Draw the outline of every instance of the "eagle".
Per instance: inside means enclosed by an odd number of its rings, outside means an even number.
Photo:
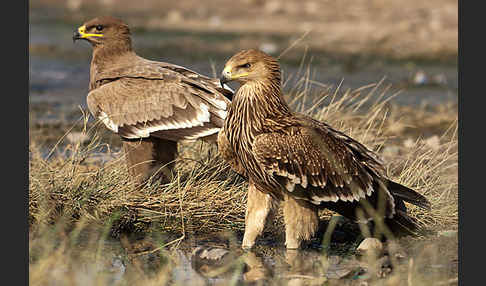
[[[234,95],[223,127],[218,135],[218,150],[224,160],[238,173],[248,179],[247,207],[245,217],[245,230],[242,244],[242,248],[251,248],[263,230],[268,216],[281,201],[283,208],[283,214],[285,226],[285,244],[288,249],[300,248],[302,242],[312,238],[318,227],[318,209],[327,208],[357,222],[366,222],[382,218],[387,226],[395,232],[408,230],[410,234],[417,226],[416,221],[408,215],[404,201],[430,210],[430,203],[424,196],[409,188],[387,178],[383,164],[378,155],[357,141],[325,123],[303,114],[292,112],[282,95],[280,66],[277,60],[261,51],[251,49],[241,51],[230,58],[226,63],[220,79],[223,84],[233,80],[241,84]]]
[[[218,78],[210,78],[184,67],[164,62],[149,60],[139,56],[133,50],[129,26],[121,20],[110,16],[102,16],[87,21],[74,32],[73,42],[80,39],[88,41],[93,48],[90,70],[89,92],[87,96],[87,105],[91,114],[109,129],[121,137],[130,175],[139,183],[145,182],[150,177],[157,178],[164,183],[169,182],[177,151],[177,142],[181,140],[195,140],[200,138],[212,142],[216,142],[217,134],[222,127],[233,92],[229,87],[221,85]]]

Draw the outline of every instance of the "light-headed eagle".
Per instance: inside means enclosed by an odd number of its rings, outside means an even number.
[[[364,221],[372,220],[376,214],[384,218],[386,224],[393,230],[413,230],[416,226],[415,221],[407,214],[404,201],[425,208],[430,208],[430,204],[425,197],[414,191],[387,178],[382,163],[376,154],[355,140],[323,123],[303,114],[292,112],[282,96],[281,85],[281,75],[279,63],[269,55],[257,50],[245,50],[236,54],[227,61],[221,76],[221,82],[238,81],[241,85],[234,96],[222,129],[218,136],[218,149],[224,160],[228,162],[236,172],[248,178],[249,182],[247,207],[245,221],[245,230],[242,247],[249,248],[253,246],[258,235],[262,233],[266,219],[276,202],[283,201],[283,212],[286,231],[286,248],[298,248],[302,240],[309,240],[314,234],[318,226],[318,208],[328,208],[354,220],[358,220],[357,210],[362,209]]]
[[[177,141],[182,140],[208,139],[215,141],[222,126],[233,91],[223,87],[217,78],[210,78],[178,65],[144,59],[136,54],[132,47],[129,25],[116,18],[105,16],[87,21],[74,32],[73,41],[80,39],[88,41],[92,45],[93,49],[90,73],[89,93],[87,97],[87,105],[93,116],[103,122],[106,127],[118,134],[122,139],[130,174],[139,182],[143,182],[161,168],[158,178],[165,183],[170,179],[170,173],[177,151]]]

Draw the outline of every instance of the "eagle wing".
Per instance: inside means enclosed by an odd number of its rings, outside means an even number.
[[[224,92],[230,93],[229,89],[222,88],[217,80],[208,78],[186,69],[185,74],[166,68],[167,64],[145,60],[140,63],[124,67],[115,68],[97,75],[92,89],[89,93],[87,99],[88,108],[95,118],[100,119],[109,129],[125,138],[142,138],[153,136],[171,140],[192,140],[213,135],[217,133],[223,124],[227,108],[230,101],[224,96]]]
[[[332,129],[323,123],[309,119],[313,123],[306,126],[293,126],[282,129],[277,132],[260,134],[256,137],[252,147],[257,162],[262,170],[273,177],[293,195],[306,199],[316,204],[329,201],[357,201],[371,195],[375,190],[378,184],[386,189],[380,178],[384,171],[378,158],[367,148],[351,138],[339,132]]]

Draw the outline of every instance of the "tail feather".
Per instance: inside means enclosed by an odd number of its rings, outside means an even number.
[[[411,217],[405,212],[400,210],[396,210],[395,216],[391,219],[389,218],[385,219],[385,223],[396,236],[407,235],[415,235],[419,229],[419,227],[416,220]]]
[[[413,190],[409,188],[397,183],[390,180],[388,182],[388,188],[392,195],[407,202],[420,207],[424,209],[429,210],[431,209],[431,205],[429,201],[424,196]]]

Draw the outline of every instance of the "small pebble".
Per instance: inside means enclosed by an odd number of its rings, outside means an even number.
[[[421,70],[418,70],[414,75],[412,80],[415,85],[423,85],[428,83],[428,78],[425,72]]]
[[[387,251],[391,256],[396,258],[397,259],[405,259],[407,256],[405,252],[399,244],[398,242],[391,240],[387,242]]]
[[[357,254],[362,255],[364,255],[368,253],[374,253],[378,255],[382,254],[383,249],[383,245],[381,241],[379,239],[375,238],[365,238],[360,244],[357,248],[356,250]]]
[[[193,256],[197,256],[200,259],[204,259],[216,261],[217,260],[221,260],[225,255],[229,253],[229,251],[225,249],[219,248],[215,248],[211,247],[207,248],[202,246],[198,246],[193,252]]]

